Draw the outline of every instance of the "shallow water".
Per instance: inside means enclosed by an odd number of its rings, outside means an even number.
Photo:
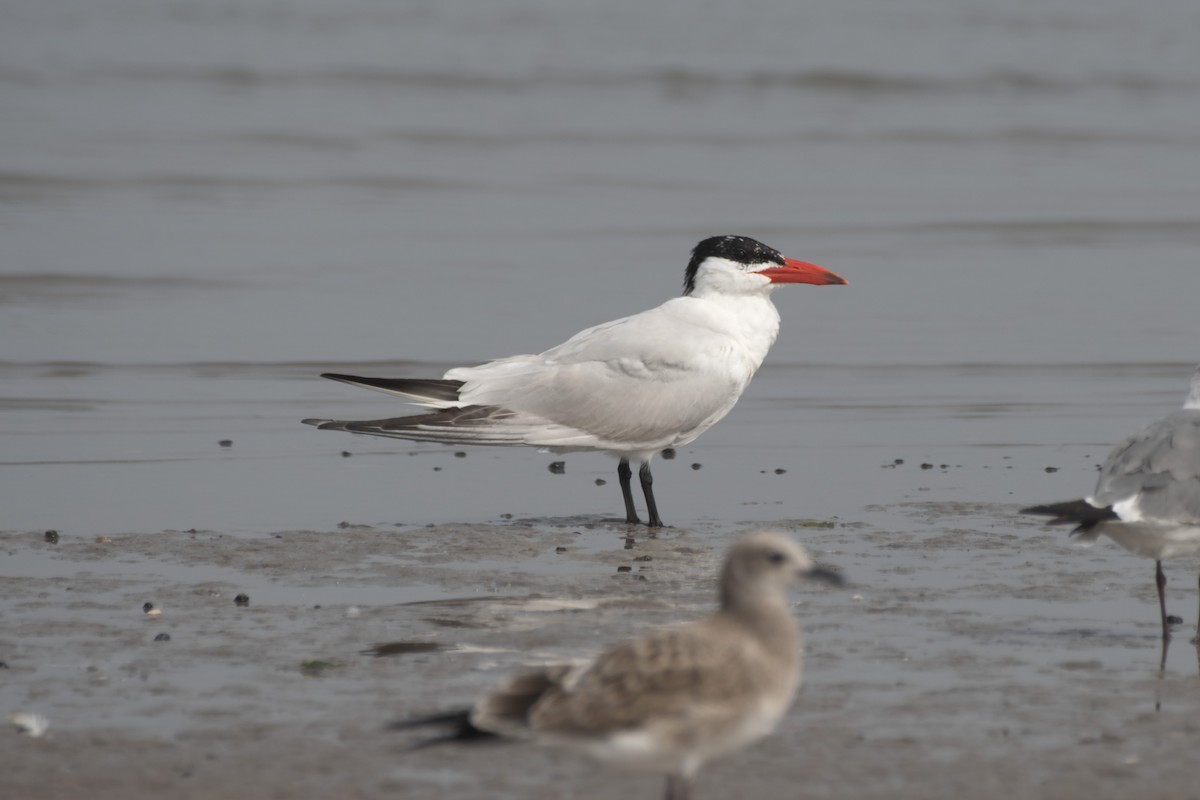
[[[402,789],[414,797],[472,790],[450,755],[396,765],[376,726],[439,687],[461,700],[531,651],[568,655],[666,615],[706,608],[718,552],[734,532],[750,525],[788,526],[862,588],[804,597],[811,647],[808,691],[778,737],[742,757],[776,794],[798,747],[826,767],[803,764],[812,796],[1008,796],[1012,773],[1029,769],[1022,793],[1153,793],[1173,788],[1170,756],[1195,737],[1196,660],[1179,635],[1160,678],[1151,564],[1103,542],[1086,551],[1014,514],[1021,505],[1085,495],[1106,452],[1122,436],[1179,405],[1200,352],[1200,75],[1194,3],[1054,2],[748,3],[694,10],[674,3],[459,3],[65,0],[0,9],[0,527],[3,531],[3,709],[47,712],[66,747],[111,756],[90,732],[108,729],[115,746],[247,732],[223,758],[252,757],[245,774],[298,796],[338,794],[320,776],[353,773],[365,796]],[[848,287],[786,287],[775,294],[784,328],[765,366],[731,415],[654,471],[666,530],[659,544],[675,570],[634,572],[635,612],[603,612],[628,542],[611,458],[432,446],[313,431],[302,417],[373,418],[405,411],[387,397],[318,379],[322,371],[429,377],[457,364],[548,348],[584,326],[638,311],[677,294],[690,247],[713,233],[744,233],[847,277]],[[495,596],[472,646],[519,634],[521,650],[508,656],[429,653],[412,674],[360,650],[433,631],[402,602]],[[219,614],[171,640],[180,656],[146,653],[140,607],[147,595],[194,615],[235,587],[249,591],[258,624],[238,630]],[[625,795],[633,784],[523,750],[531,774],[571,778],[584,796]],[[532,594],[602,605],[597,630],[576,636],[559,623],[588,611],[513,611]],[[1195,557],[1168,562],[1172,610],[1195,626]],[[507,755],[479,764],[485,785],[532,797]],[[296,663],[318,654],[352,665],[322,681],[296,677]],[[279,773],[262,773],[261,728],[280,738]],[[198,797],[226,790],[221,774],[192,767]],[[25,778],[35,787],[46,752],[22,751]],[[179,793],[170,754],[145,767]],[[345,621],[347,603],[382,616],[365,629]],[[282,734],[291,725],[312,734],[320,753]],[[909,768],[939,760],[960,765],[935,774]],[[480,621],[457,605],[435,619]],[[45,550],[47,528],[72,549]]]

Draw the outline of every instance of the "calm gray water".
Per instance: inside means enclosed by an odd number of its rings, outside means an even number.
[[[400,375],[438,374],[449,365],[547,348],[584,326],[641,310],[677,293],[690,246],[709,233],[744,233],[848,277],[848,288],[791,287],[777,293],[784,333],[734,414],[655,473],[667,523],[857,517],[866,506],[924,499],[1022,503],[1077,495],[1091,486],[1093,461],[1134,427],[1179,405],[1200,349],[1200,8],[1192,2],[748,2],[706,5],[630,2],[494,2],[57,0],[0,5],[0,528],[104,531],[329,529],[342,520],[374,524],[496,520],[500,515],[608,517],[620,512],[612,462],[600,456],[569,456],[566,475],[550,475],[541,453],[476,449],[459,459],[448,449],[320,433],[297,423],[305,416],[380,417],[404,410],[384,397],[317,379],[324,370]]]

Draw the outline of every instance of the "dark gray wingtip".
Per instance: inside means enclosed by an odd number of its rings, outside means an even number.
[[[465,382],[459,380],[420,378],[390,378],[359,376],[335,373],[322,373],[320,377],[359,387],[370,389],[407,398],[417,402],[434,401],[439,404],[454,404],[459,398],[459,391]]]
[[[1084,499],[1034,506],[1021,509],[1019,513],[1054,517],[1046,522],[1047,525],[1074,524],[1078,526],[1072,533],[1087,532],[1102,522],[1119,520],[1120,518],[1111,506],[1101,507],[1093,506]]]
[[[459,709],[457,710],[424,716],[401,719],[387,724],[384,729],[390,731],[415,729],[440,726],[448,728],[445,733],[422,739],[404,748],[402,752],[409,752],[443,744],[458,742],[477,743],[489,743],[502,741],[500,736],[481,729],[471,723],[471,709]]]
[[[811,571],[807,573],[806,578],[839,587],[845,586],[847,582],[841,571],[827,566],[817,565]]]
[[[470,709],[456,709],[451,711],[415,717],[410,717],[390,722],[385,726],[385,730],[405,730],[417,728],[443,725],[457,728],[473,728],[470,722]]]

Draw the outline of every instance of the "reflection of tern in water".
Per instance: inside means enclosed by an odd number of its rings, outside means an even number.
[[[777,251],[745,236],[720,236],[702,240],[694,250],[685,275],[683,296],[641,313],[585,329],[558,346],[537,355],[520,355],[448,371],[442,379],[391,379],[329,374],[323,376],[398,396],[435,410],[430,413],[367,421],[304,419],[322,429],[460,445],[531,446],[556,452],[603,451],[620,457],[618,471],[628,523],[639,523],[632,495],[630,462],[637,462],[651,528],[662,526],[652,489],[651,459],[657,452],[691,442],[732,409],[776,339],[781,319],[769,296],[781,283],[845,284],[846,280],[818,266],[784,257]]]
[[[1024,513],[1052,515],[1051,524],[1075,523],[1074,535],[1090,545],[1103,533],[1129,552],[1156,560],[1156,579],[1164,639],[1170,638],[1164,591],[1166,582],[1161,560],[1200,551],[1200,369],[1196,369],[1184,407],[1142,429],[1112,450],[1103,466],[1094,494],[1086,499],[1024,508]],[[1200,619],[1198,615],[1196,641],[1200,644]]]

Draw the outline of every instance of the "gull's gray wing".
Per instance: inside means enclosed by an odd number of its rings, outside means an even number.
[[[1131,506],[1141,519],[1200,525],[1200,409],[1185,408],[1151,424],[1114,449],[1105,462],[1094,494],[1088,501],[1099,507],[1115,507],[1119,514]]]

